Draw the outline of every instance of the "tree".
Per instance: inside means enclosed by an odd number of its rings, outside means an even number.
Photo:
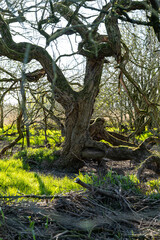
[[[126,77],[123,75],[123,83],[126,86],[127,90],[121,85],[118,90],[118,81],[115,80],[118,79],[118,74],[117,63],[114,61],[112,61],[112,68],[109,63],[104,67],[103,76],[101,82],[100,93],[97,98],[96,103],[96,115],[103,117],[107,117],[107,120],[114,125],[119,126],[124,122],[129,124],[129,126],[136,129],[135,134],[140,134],[144,130],[146,126],[153,130],[153,128],[159,128],[159,110],[153,107],[159,105],[159,59],[157,56],[158,52],[157,51],[159,44],[154,33],[152,28],[147,29],[143,26],[133,26],[127,23],[119,27],[120,29],[123,42],[128,46],[129,50],[129,55],[128,62],[126,67],[128,72],[134,80],[140,87],[142,91],[147,97],[150,102],[154,103],[155,106],[148,106],[148,102],[144,101],[144,97],[134,86],[131,82],[127,81]]]
[[[34,59],[41,64],[51,85],[55,100],[62,105],[65,111],[65,140],[60,157],[56,164],[60,167],[64,167],[70,169],[78,169],[84,165],[82,154],[86,149],[93,150],[91,158],[94,157],[95,149],[107,155],[106,145],[95,141],[90,137],[89,130],[90,121],[93,111],[95,100],[98,94],[104,63],[108,62],[107,58],[114,57],[118,64],[120,69],[120,82],[122,85],[122,73],[131,81],[133,80],[125,68],[128,54],[125,44],[121,44],[121,33],[119,27],[119,22],[129,22],[132,24],[139,24],[147,26],[152,26],[159,41],[160,41],[159,1],[155,0],[145,1],[124,1],[120,0],[104,1],[85,0],[79,1],[70,0],[58,1],[40,1],[32,5],[30,1],[13,1],[9,4],[4,1],[1,8],[0,23],[0,56],[5,56],[11,59],[21,62],[26,65]],[[73,36],[77,36],[76,52],[73,44],[71,48],[73,53],[69,54],[75,57],[77,54],[85,58],[86,64],[84,77],[81,90],[77,91],[73,89],[63,72],[57,59],[52,58],[46,48],[51,45],[60,43],[64,37],[74,43]],[[33,39],[35,30],[46,40],[46,47],[41,47],[40,44],[34,44],[30,41],[26,42],[18,42],[12,37],[15,32],[16,22],[29,29],[26,33],[31,34]],[[140,11],[140,19],[134,19],[134,14],[129,14],[138,10]],[[99,34],[103,26],[105,34]],[[141,91],[141,89],[135,84],[136,90]],[[30,12],[34,13],[31,18]],[[27,34],[22,32],[21,35]]]

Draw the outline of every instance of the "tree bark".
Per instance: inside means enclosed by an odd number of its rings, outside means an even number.
[[[4,126],[4,114],[2,113],[4,113],[3,109],[4,111],[3,107],[4,109],[3,102],[3,98],[0,104],[0,128],[3,128]]]
[[[82,151],[85,147],[86,142],[90,139],[89,129],[91,116],[92,116],[95,99],[98,93],[99,89],[99,85],[101,77],[103,64],[103,59],[88,59],[86,65],[86,73],[84,81],[84,87],[82,91],[77,93],[77,95],[74,99],[70,108],[66,109],[65,113],[66,117],[65,126],[65,140],[62,151],[61,156],[58,161],[55,162],[55,166],[63,168],[70,170],[78,170],[84,165],[84,161],[82,157]]]

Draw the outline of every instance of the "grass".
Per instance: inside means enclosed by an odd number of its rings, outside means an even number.
[[[25,194],[48,195],[52,195],[63,194],[63,193],[71,191],[71,190],[76,191],[82,189],[79,185],[75,183],[73,178],[70,178],[66,176],[62,178],[54,177],[51,175],[46,175],[38,173],[28,171],[23,168],[23,161],[20,159],[15,159],[13,158],[9,160],[0,160],[0,192],[2,196],[5,195],[10,195],[10,196],[14,195]],[[83,180],[83,181],[88,182],[88,176],[83,176],[81,173],[79,177]]]
[[[93,184],[98,187],[102,187],[105,189],[112,187],[113,187],[114,190],[115,188],[118,190],[131,191],[136,193],[140,193],[141,192],[140,188],[139,181],[136,177],[135,175],[131,175],[125,176],[119,175],[115,173],[111,170],[104,176],[99,178],[99,177],[94,175],[92,176]]]
[[[146,131],[144,132],[135,138],[139,141],[143,141],[142,142],[146,140],[144,139],[150,138],[148,137],[153,136],[153,135],[150,131]]]
[[[39,145],[43,145],[45,141],[44,129],[43,131],[43,129],[37,130],[33,127],[31,128],[30,129],[30,143],[32,146]],[[61,132],[58,130],[47,130],[47,137],[48,143],[52,145],[53,146],[55,146],[61,143],[61,141],[62,143],[64,139],[65,138],[61,137]],[[24,146],[28,145],[26,143],[26,138],[24,138]],[[21,140],[20,142],[21,144],[23,140]],[[24,131],[24,135],[25,137],[25,133]]]
[[[31,126],[30,129],[30,145],[33,146],[37,146],[44,145],[45,139],[44,130],[42,129],[36,129],[35,126]],[[47,137],[48,143],[52,145],[53,147],[57,148],[57,146],[61,144],[64,140],[64,137],[61,136],[61,132],[58,130],[47,130]],[[10,134],[14,132],[17,132],[16,127],[16,125],[13,125],[11,129],[9,129],[9,126],[4,126],[4,128],[2,130],[0,127],[0,136],[2,140],[5,140],[9,142],[13,141],[18,135],[14,136],[5,136],[5,133],[3,137],[3,132],[7,130],[8,129],[7,133]],[[141,134],[138,136],[136,136],[136,139],[140,142],[142,142],[147,138],[153,135],[147,128],[146,131]],[[24,139],[21,139],[18,144],[22,144],[24,140],[24,146],[27,146],[27,143],[25,135],[26,135],[26,132],[24,130]],[[113,128],[109,127],[111,128],[106,128],[107,131],[119,131],[117,127],[117,129],[112,127]],[[103,140],[101,141],[107,143],[112,146],[111,144]]]
[[[16,159],[21,159],[23,163],[25,168],[28,169],[29,169],[29,165],[31,167],[36,166],[38,170],[44,167],[48,168],[52,167],[52,163],[56,160],[57,157],[55,153],[52,149],[42,148],[28,148],[23,150],[22,150],[15,154],[14,157]],[[56,148],[53,150],[57,150]]]
[[[152,198],[156,199],[160,199],[160,179],[158,179],[149,181],[145,184],[146,194],[146,195],[151,197]]]
[[[0,160],[0,192],[1,196],[5,195],[10,196],[26,194],[45,195],[54,195],[64,194],[71,191],[77,191],[83,189],[82,187],[74,182],[74,178],[70,178],[66,176],[62,178],[54,176],[50,174],[47,175],[36,172],[29,171],[29,166],[24,165],[23,158],[18,158],[18,153],[11,158],[12,159],[6,160],[7,159]],[[97,187],[100,187],[106,190],[110,187],[114,189],[126,191],[131,191],[135,193],[142,193],[147,196],[149,196],[156,199],[160,197],[160,180],[153,180],[143,184],[144,186],[140,185],[138,179],[134,175],[126,176],[117,175],[110,170],[105,176],[101,177],[95,176],[94,174],[90,175],[80,173],[76,176],[86,183],[92,184]]]
[[[44,145],[45,139],[44,130],[42,129],[38,129],[38,130],[33,126],[31,127],[30,128],[30,144],[31,146],[35,146]],[[61,144],[64,140],[63,136],[62,138],[61,136],[61,132],[58,130],[47,130],[47,137],[48,143],[52,145],[54,147]],[[13,141],[18,135],[19,134],[17,134],[13,136],[5,135],[6,133],[8,134],[12,134],[14,131],[15,133],[17,132],[16,125],[13,125],[11,129],[8,128],[11,126],[4,126],[4,129],[0,128],[0,136],[1,140],[5,140],[9,142]],[[24,146],[27,146],[26,136],[26,132],[24,130],[24,139],[21,139],[18,144],[22,144],[24,140]],[[6,132],[4,132],[8,129],[10,129]]]
[[[56,145],[64,140],[61,138],[60,131],[56,130],[47,130],[47,133],[49,142],[53,147],[53,149],[41,148],[30,148],[20,151],[11,158],[9,160],[5,159],[0,161],[0,194],[3,195],[31,194],[44,195],[51,195],[62,194],[71,191],[76,191],[82,189],[78,184],[74,183],[74,179],[66,176],[63,178],[54,177],[50,175],[46,175],[31,171],[32,170],[42,170],[45,166],[45,168],[52,169],[52,164],[56,159],[57,156],[55,155],[54,151],[59,149]],[[78,177],[84,182],[93,184],[94,186],[101,187],[106,189],[110,186],[127,191],[132,191],[136,193],[142,193],[147,196],[154,198],[160,198],[160,180],[154,180],[144,183],[140,185],[138,179],[133,175],[128,176],[124,176],[118,175],[111,171],[101,178],[94,175],[89,176],[88,174],[83,175],[80,173]],[[34,128],[30,128],[30,135],[31,145],[39,145],[44,144],[44,131],[40,129],[39,131]],[[152,134],[147,131],[139,136],[139,140],[143,141]],[[6,136],[5,138],[9,141],[15,140],[15,136]],[[6,125],[4,129],[0,129],[0,135],[2,135],[5,130],[9,128]],[[16,130],[16,126],[13,126],[12,129],[8,130],[8,133],[11,133]]]

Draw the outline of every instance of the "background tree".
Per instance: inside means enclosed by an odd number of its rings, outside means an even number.
[[[159,110],[154,111],[154,108],[148,106],[144,100],[144,97],[137,90],[132,83],[128,82],[126,76],[123,76],[123,80],[130,94],[121,86],[120,91],[118,91],[118,72],[117,65],[115,61],[111,60],[110,65],[106,65],[104,70],[102,79],[101,84],[101,89],[98,97],[96,101],[96,109],[95,114],[100,115],[106,118],[109,122],[115,124],[113,125],[117,127],[124,123],[129,125],[130,128],[138,129],[135,134],[140,134],[144,130],[146,126],[153,130],[153,128],[159,128],[158,121],[154,121],[158,118],[159,114]],[[147,29],[143,26],[132,26],[127,23],[120,27],[122,33],[123,39],[127,45],[130,49],[130,53],[127,65],[127,69],[141,89],[146,95],[148,100],[158,105],[159,103],[158,93],[159,89],[159,59],[157,51],[159,44],[155,35],[152,28]],[[153,112],[158,115],[156,117],[150,112]],[[141,112],[136,110],[137,107]],[[142,124],[144,126],[141,128]]]

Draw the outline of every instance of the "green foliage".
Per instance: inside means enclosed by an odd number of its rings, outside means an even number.
[[[34,228],[35,222],[31,220],[31,216],[29,216],[28,219],[29,219],[29,223],[30,223],[29,227],[31,231],[32,232],[33,240],[36,240]]]
[[[30,141],[31,145],[43,145],[45,141],[45,139],[44,130],[42,129],[38,129],[37,131],[37,129],[33,127],[31,128],[30,129]],[[47,130],[47,137],[48,143],[52,145],[53,146],[54,146],[62,142],[63,140],[63,138],[61,136],[61,132],[58,130]],[[25,146],[26,144],[26,138],[25,140]]]
[[[14,133],[12,132],[17,130],[16,124],[11,125],[13,126],[9,125],[4,125],[4,127],[2,128],[0,128],[0,134],[4,134],[2,133],[7,132],[9,134]]]
[[[8,141],[10,142],[14,140],[16,136],[18,136],[16,133],[17,133],[17,129],[15,123],[11,128],[11,125],[4,126],[3,130],[1,127],[0,130],[0,139],[3,140]],[[14,132],[15,134],[13,135]]]
[[[87,178],[87,181],[97,187],[104,188],[102,189],[106,190],[110,188],[112,189],[116,189],[119,191],[127,191],[131,192],[131,191],[136,194],[141,194],[145,196],[149,196],[150,198],[159,199],[160,199],[160,179],[156,180],[151,180],[145,183],[140,183],[136,176],[132,174],[132,175],[125,176],[119,175],[111,171],[109,171],[105,176],[101,177],[97,176],[93,174],[93,175]]]
[[[28,168],[28,166],[36,166],[37,168],[41,168],[43,166],[50,167],[56,158],[57,158],[52,149],[42,148],[28,148],[21,151],[20,151],[14,155],[14,158],[19,159],[19,157],[22,161],[25,167]]]
[[[143,141],[151,136],[153,136],[153,134],[151,132],[147,131],[144,132],[135,138],[138,140],[142,141],[143,143]]]
[[[23,158],[18,158],[18,154],[9,160],[0,160],[0,195],[20,195],[25,194],[46,195],[50,195],[65,194],[66,192],[79,190],[84,188],[74,182],[74,178],[70,178],[67,176],[62,177],[64,178],[56,177],[50,174],[47,175],[36,172],[30,172],[28,168],[24,165]],[[92,174],[91,175],[79,173],[76,177],[80,178],[84,182],[89,184],[93,184],[95,187],[99,187],[105,190],[109,189],[110,187],[118,190],[119,191],[131,191],[135,193],[142,194],[149,196],[153,198],[160,198],[160,180],[153,180],[146,183],[142,183],[140,184],[138,180],[134,175],[124,176],[119,175],[111,171],[110,171],[104,176],[100,177],[96,175]],[[30,154],[31,157],[31,151]]]
[[[100,187],[107,188],[112,186],[112,187],[126,191],[131,191],[139,193],[140,191],[139,182],[137,178],[133,175],[124,176],[120,175],[119,175],[115,173],[111,170],[106,175],[101,178],[98,177],[94,175],[92,176],[93,178],[93,184],[98,187]]]
[[[37,146],[44,145],[45,141],[45,136],[44,131],[43,129],[35,128],[38,126],[34,126],[30,127],[30,145],[33,146]],[[4,126],[4,127],[2,130],[0,127],[0,136],[1,140],[6,140],[4,141],[12,142],[18,135],[19,134],[14,135],[10,135],[10,134],[17,133],[17,129],[16,125],[13,125],[11,129],[8,128],[10,128],[9,124],[8,126]],[[61,132],[58,130],[47,130],[47,138],[48,142],[51,146],[55,147],[63,142],[64,138],[64,137],[61,136]],[[27,146],[26,133],[26,131],[23,132],[24,136],[24,139],[19,140],[19,144],[22,144],[24,140],[24,146]],[[8,129],[10,129],[6,132],[4,132]],[[8,133],[7,134],[7,135],[4,134]]]
[[[147,182],[146,185],[146,195],[149,195],[151,198],[158,199],[160,198],[160,179],[156,180],[152,180]]]

